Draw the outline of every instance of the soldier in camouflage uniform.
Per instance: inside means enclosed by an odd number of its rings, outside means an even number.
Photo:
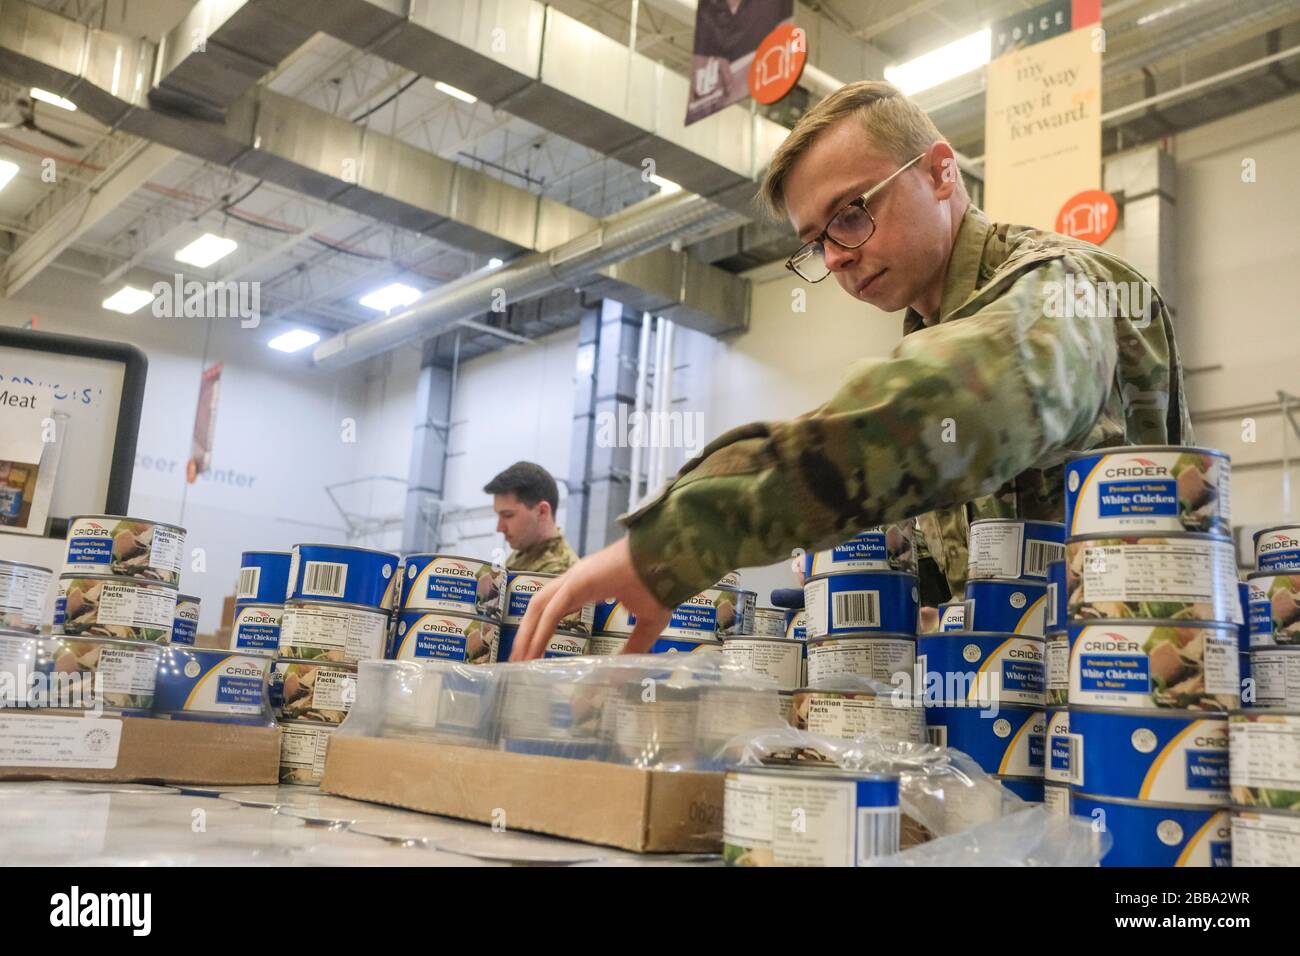
[[[591,600],[617,596],[639,620],[627,649],[643,650],[666,625],[670,608],[732,568],[771,564],[794,550],[828,548],[866,527],[917,516],[925,604],[960,596],[966,580],[968,522],[985,516],[1063,520],[1063,462],[1074,451],[1125,444],[1188,444],[1192,438],[1170,313],[1148,282],[1124,261],[1089,244],[1035,229],[992,223],[967,198],[951,149],[921,110],[886,83],[866,82],[846,86],[804,115],[773,158],[763,187],[770,209],[789,216],[804,244],[788,264],[811,281],[832,273],[847,293],[888,313],[906,308],[903,339],[890,358],[862,361],[828,403],[791,421],[747,424],[718,437],[651,501],[623,519],[630,532],[534,597],[515,644],[515,659],[537,655],[561,614]]]
[[[558,502],[558,487],[553,477],[542,466],[521,460],[496,476],[484,488],[484,492],[494,495],[493,508],[498,517],[497,531],[502,534],[513,549],[506,561],[507,570],[553,573],[562,573],[579,560],[555,523],[554,518]]]

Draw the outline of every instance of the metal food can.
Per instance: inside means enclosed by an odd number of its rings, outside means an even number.
[[[727,771],[724,784],[723,863],[734,866],[859,866],[898,852],[900,835],[899,782],[898,775],[836,770],[772,767],[743,767]],[[795,828],[787,822],[798,818],[804,825]]]
[[[459,614],[406,610],[399,613],[390,658],[396,660],[417,660],[436,659],[486,664],[495,660],[499,637],[499,624],[493,619]]]
[[[673,637],[716,640],[726,636],[751,634],[753,629],[753,614],[756,604],[756,592],[726,587],[714,587],[693,596],[674,608],[667,628],[663,632],[663,637]]]
[[[951,631],[965,630],[966,609],[963,601],[951,601],[941,606],[940,612],[938,632],[943,633]]]
[[[314,544],[296,544],[291,550],[286,604],[295,601],[328,602],[389,611],[395,607],[400,578],[397,572],[399,558],[391,553],[350,546]]]
[[[1070,707],[1070,737],[1073,742],[1073,784],[1082,791],[1095,796],[1190,805],[1220,805],[1228,803],[1229,783],[1229,742],[1226,716],[1165,710],[1105,709]]]
[[[1248,809],[1234,808],[1232,812],[1231,836],[1232,848],[1232,866],[1237,867],[1300,867],[1300,815],[1256,808]]]
[[[965,589],[965,630],[972,631],[1009,633],[1030,637],[1043,638],[1046,630],[1047,584],[1036,581],[992,579],[970,580]]]
[[[114,639],[64,637],[42,642],[38,649],[37,671],[48,675],[47,697],[43,706],[93,710],[102,705],[105,709],[135,712],[150,711],[154,702],[158,669],[164,649],[154,644]]]
[[[920,636],[917,642],[917,667],[918,679],[928,701],[945,704],[1001,703],[1042,706],[1045,702],[1044,640],[1013,634],[981,633],[963,631]]]
[[[0,708],[23,708],[37,705],[34,695],[36,690],[32,678],[38,671],[37,664],[39,657],[38,652],[46,639],[21,631],[0,631]]]
[[[974,707],[959,706],[929,707],[925,709],[929,742],[937,746],[954,748],[968,754],[986,773],[1014,777],[1042,777],[1044,773],[1046,716],[1044,710],[1038,708],[1002,705],[994,712]]]
[[[878,571],[874,572],[851,572],[821,575],[806,579],[804,587],[807,635],[809,639],[846,633],[875,630],[914,635],[917,631],[919,592],[916,576],[902,572]]]
[[[775,689],[759,688],[718,684],[702,686],[699,691],[699,707],[696,736],[696,750],[706,766],[711,759],[718,770],[738,759],[748,735],[765,729],[780,730],[789,726],[782,713],[780,697]]]
[[[805,553],[803,567],[805,577],[850,571],[898,571],[916,574],[917,563],[914,545],[914,525],[912,520],[893,525],[868,528],[849,539],[829,549]]]
[[[279,653],[283,657],[306,660],[319,659],[355,663],[362,660],[383,658],[385,650],[389,619],[387,612],[366,607],[296,600],[285,603],[281,621]]]
[[[292,556],[290,552],[270,551],[246,551],[241,554],[241,562],[236,593],[236,604],[247,603],[270,605],[283,605],[289,591],[289,575]]]
[[[281,721],[281,750],[279,779],[282,784],[318,785],[323,777],[329,742],[333,733],[337,729],[336,725],[305,721]]]
[[[1070,789],[1068,785],[1059,784],[1044,780],[1043,804],[1048,813],[1055,816],[1069,816],[1071,812],[1070,807]]]
[[[1265,808],[1300,813],[1300,711],[1264,711],[1254,709],[1229,714],[1231,802],[1240,806]]]
[[[997,518],[974,520],[969,525],[969,551],[968,580],[993,579],[1027,579],[1047,581],[1049,564],[1064,558],[1065,525],[1059,522]]]
[[[802,686],[806,643],[781,637],[728,637],[722,643],[723,659],[776,681],[778,689],[792,691]]]
[[[1109,832],[1114,840],[1099,863],[1103,867],[1228,867],[1232,859],[1230,813],[1224,808],[1166,804],[1100,797],[1076,791],[1071,794],[1071,810],[1074,815],[1089,818],[1097,830]]]
[[[993,775],[993,778],[1005,788],[1026,802],[1040,803],[1044,802],[1044,781],[1037,778],[1009,777]]]
[[[513,668],[504,674],[504,686],[500,698],[500,731],[503,741],[536,741],[545,740],[587,745],[587,750],[604,756],[610,742],[601,735],[608,722],[607,709],[612,709],[611,699],[617,688],[598,673],[579,680],[568,679],[571,675],[530,668]],[[506,748],[515,752],[537,752],[526,745]],[[577,755],[573,752],[562,753],[552,750],[551,755]]]
[[[173,586],[141,578],[106,576],[64,575],[59,579],[65,616],[62,623],[63,634],[74,636],[104,637],[164,644],[170,641],[174,622],[177,593]]]
[[[848,690],[802,688],[794,692],[791,722],[796,728],[820,735],[849,739],[864,735],[874,735],[920,743],[926,742],[925,711],[910,698],[895,699],[894,695],[858,689]]]
[[[1065,705],[1068,701],[1070,655],[1068,636],[1066,632],[1050,631],[1046,636],[1044,644],[1044,667],[1046,679],[1046,702],[1048,706]]]
[[[273,707],[279,720],[303,720],[328,724],[341,724],[355,701],[357,682],[357,665],[328,662],[279,659],[274,662],[271,678]]]
[[[652,698],[645,700],[642,684],[638,680],[614,688],[612,704],[612,755],[615,761],[643,768],[671,768],[691,765],[696,757],[695,745],[699,710],[699,687],[678,685],[671,681],[656,681]]]
[[[502,601],[501,617],[503,623],[516,626],[521,625],[532,596],[561,575],[538,572],[510,571],[505,574],[505,593]],[[592,631],[595,613],[595,604],[587,604],[560,620],[557,629],[570,634],[589,635]]]
[[[1046,630],[1050,632],[1064,630],[1068,622],[1068,617],[1066,612],[1067,584],[1066,562],[1064,558],[1064,545],[1062,545],[1062,558],[1051,563],[1048,568],[1047,581]]]
[[[179,583],[186,531],[178,526],[119,516],[90,515],[69,518],[64,574],[79,576],[115,576],[139,578],[161,582],[175,587]]]
[[[785,612],[785,637],[802,641],[807,641],[806,609],[790,609]]]
[[[841,678],[852,676],[866,677],[889,684],[896,673],[905,673],[910,681],[914,675],[916,659],[916,638],[907,634],[871,633],[848,634],[835,637],[809,640],[807,644],[807,685],[813,688],[833,688]]]
[[[1250,674],[1254,681],[1255,693],[1254,706],[1263,708],[1300,709],[1300,646],[1259,647],[1249,652]]]
[[[1231,537],[1231,470],[1228,456],[1213,449],[1163,446],[1135,446],[1096,449],[1073,456],[1067,463],[1065,474],[1065,512],[1067,531],[1072,536],[1099,534],[1160,534],[1195,531],[1224,538]]]
[[[181,645],[193,646],[196,640],[200,609],[200,598],[192,595],[178,595],[174,614],[171,643]]]
[[[492,617],[501,615],[507,573],[487,560],[454,555],[411,554],[402,559],[400,608],[404,610],[429,610]]]
[[[1257,572],[1246,576],[1249,591],[1250,643],[1252,647],[1289,644],[1300,645],[1300,574],[1278,574],[1266,572]]]
[[[1088,618],[1209,621],[1238,624],[1243,620],[1237,589],[1236,560],[1232,542],[1207,535],[1184,534],[1145,538],[1090,537],[1072,539],[1067,545],[1067,612],[1072,620]]]
[[[1236,707],[1240,692],[1238,640],[1232,626],[1206,622],[1096,621],[1072,622],[1069,627],[1069,704],[1074,705],[1126,708],[1172,708],[1202,710],[1228,710]]]
[[[1046,712],[1046,750],[1044,772],[1045,780],[1055,783],[1067,785],[1075,778],[1075,772],[1073,766],[1074,746],[1070,739],[1069,714],[1065,708],[1049,706]]]
[[[237,652],[277,654],[279,650],[284,612],[284,604],[262,604],[248,603],[236,605],[232,628],[230,649]]]
[[[266,690],[271,661],[269,657],[252,654],[238,654],[224,650],[172,646],[164,650],[158,671],[154,712],[236,716],[261,715],[267,711]]]
[[[754,613],[753,636],[772,637],[786,637],[786,632],[785,618],[787,613],[782,609],[762,607],[756,607]]]
[[[49,585],[53,576],[51,570],[40,566],[9,561],[0,561],[0,627],[36,633],[42,621]]]
[[[1273,573],[1291,571],[1300,571],[1300,526],[1283,525],[1262,529],[1253,535],[1256,568],[1261,573]]]

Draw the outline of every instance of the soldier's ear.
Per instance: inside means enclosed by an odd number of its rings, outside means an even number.
[[[926,157],[922,162],[928,170],[936,199],[947,200],[957,191],[960,175],[954,150],[947,142],[939,141],[931,146]]]

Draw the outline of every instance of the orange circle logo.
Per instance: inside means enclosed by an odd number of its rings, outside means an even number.
[[[1081,192],[1070,198],[1063,206],[1057,216],[1055,228],[1058,233],[1095,244],[1100,244],[1112,233],[1117,224],[1118,208],[1114,198],[1103,190],[1093,189]]]
[[[768,105],[778,102],[796,86],[807,60],[807,36],[804,30],[788,22],[775,28],[760,44],[751,63],[748,75],[748,83],[750,94],[757,102]]]

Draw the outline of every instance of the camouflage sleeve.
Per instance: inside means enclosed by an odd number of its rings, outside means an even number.
[[[861,529],[985,495],[1051,453],[1085,437],[1111,390],[1116,362],[1115,336],[1109,319],[1049,315],[1044,307],[1046,283],[1063,282],[1067,271],[1082,271],[1068,254],[1006,279],[1003,288],[982,290],[995,297],[973,313],[906,336],[890,359],[862,362],[829,403],[793,421],[744,425],[717,438],[650,502],[626,517],[634,563],[647,586],[664,604],[672,605],[710,585],[730,568],[765,565],[788,556],[794,547],[828,548]]]

